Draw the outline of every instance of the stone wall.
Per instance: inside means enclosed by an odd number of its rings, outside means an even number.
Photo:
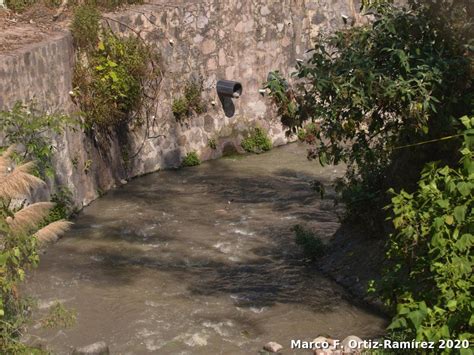
[[[127,165],[123,161],[124,149],[115,138],[107,154],[97,149],[91,139],[79,131],[68,130],[64,135],[55,138],[57,150],[55,161],[57,176],[50,186],[66,185],[73,192],[78,207],[87,204],[99,195],[125,179],[165,168],[177,167],[185,153],[196,151],[203,160],[218,158],[227,147],[240,148],[240,141],[250,127],[259,125],[268,131],[275,145],[287,143],[284,132],[267,97],[261,95],[259,91],[270,70],[279,70],[287,76],[291,71],[297,58],[301,58],[311,45],[311,37],[322,31],[329,30],[342,25],[341,15],[356,16],[354,0],[333,0],[321,1],[294,0],[230,1],[216,0],[186,1],[156,0],[151,4],[135,7],[118,14],[106,14],[106,21],[114,31],[126,34],[133,29],[145,39],[156,44],[162,55],[163,82],[156,103],[156,113],[151,126],[138,128],[128,133],[127,156],[135,157]],[[60,33],[44,42],[8,54],[0,55],[0,109],[8,108],[17,100],[27,100],[35,97],[41,108],[51,111],[74,112],[78,110],[70,100],[74,53],[71,34]],[[171,110],[173,99],[182,94],[183,88],[190,79],[203,79],[203,97],[207,110],[202,115],[191,117],[183,123],[176,122]],[[243,84],[243,95],[235,101],[235,115],[227,118],[215,91],[216,82],[220,79],[236,80]],[[209,138],[217,141],[217,149],[211,149],[208,145]]]

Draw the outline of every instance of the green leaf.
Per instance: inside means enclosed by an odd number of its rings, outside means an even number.
[[[395,319],[387,328],[388,330],[401,329],[399,328],[403,329],[406,328],[407,324],[406,320],[402,317],[397,317],[399,318],[395,318]]]
[[[440,199],[441,200],[437,200],[436,203],[441,207],[445,209],[447,209],[449,206],[449,202],[448,200]]]
[[[459,206],[455,207],[454,212],[454,216],[457,222],[461,224],[461,223],[464,222],[467,207],[463,205],[464,206]]]
[[[469,248],[472,247],[474,240],[474,236],[470,234],[463,234],[456,243],[456,247],[461,251],[465,251]]]
[[[462,182],[461,182],[456,185],[456,186],[459,192],[465,197],[470,195],[472,187],[472,183]]]
[[[112,72],[109,72],[109,74],[111,78],[114,82],[117,82],[119,79],[117,75],[114,71],[110,71]]]
[[[456,300],[449,300],[447,304],[447,308],[451,311],[455,311],[456,310],[457,302]]]
[[[471,120],[468,116],[464,116],[460,118],[460,120],[464,126],[468,129],[472,128],[471,121]]]
[[[325,152],[321,152],[319,155],[319,164],[320,162],[321,166],[323,166],[327,165],[328,162],[327,155]]]
[[[4,252],[5,253],[1,253],[0,256],[0,266],[6,265],[5,264],[8,259],[8,255]]]
[[[452,225],[454,221],[454,219],[452,215],[447,215],[445,218],[445,223],[449,225]]]
[[[416,310],[409,313],[407,316],[410,320],[416,329],[418,329],[422,323],[425,316],[420,310]]]

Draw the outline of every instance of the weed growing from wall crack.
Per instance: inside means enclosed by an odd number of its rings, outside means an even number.
[[[273,147],[270,139],[265,131],[261,127],[256,127],[251,131],[247,137],[242,140],[241,145],[244,150],[248,152],[255,153],[261,153],[269,150]]]
[[[172,111],[175,117],[179,121],[181,121],[187,117],[191,116],[193,114],[200,114],[205,112],[206,108],[203,102],[202,97],[202,81],[190,80],[186,85],[184,89],[184,95],[180,97],[174,99],[172,105]]]
[[[181,165],[183,166],[181,167],[187,167],[196,166],[201,164],[201,162],[197,154],[197,152],[193,151],[191,152],[189,152],[184,158]]]

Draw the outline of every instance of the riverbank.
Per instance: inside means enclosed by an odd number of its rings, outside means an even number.
[[[342,286],[353,295],[374,309],[383,314],[387,313],[382,302],[374,296],[367,293],[368,285],[371,280],[380,280],[385,253],[384,254],[384,239],[369,236],[359,227],[347,224],[342,224],[334,234],[329,242],[327,252],[317,263],[318,268],[326,275]]]

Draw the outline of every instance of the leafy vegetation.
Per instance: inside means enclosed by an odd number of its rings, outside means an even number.
[[[321,239],[314,235],[314,233],[310,231],[305,229],[301,225],[296,225],[292,228],[295,234],[295,241],[297,245],[301,246],[306,257],[312,259],[316,259],[324,255],[325,251],[325,246]]]
[[[29,7],[38,1],[36,0],[6,0],[5,3],[8,9],[9,9],[15,12],[20,13],[24,11]]]
[[[48,202],[39,202],[27,205],[23,201],[35,190],[41,187],[44,183],[40,178],[30,174],[34,166],[32,162],[16,164],[12,158],[15,152],[14,147],[9,147],[0,156],[0,348],[7,353],[25,352],[27,348],[18,341],[21,334],[28,309],[27,304],[19,295],[18,284],[24,280],[26,270],[37,265],[39,259],[37,251],[38,245],[55,239],[62,233],[69,228],[70,222],[60,220],[44,226],[40,228],[38,227],[55,204]]]
[[[54,114],[44,114],[39,111],[34,103],[26,105],[21,102],[16,102],[12,109],[7,111],[0,111],[0,130],[4,136],[4,143],[7,145],[15,145],[19,150],[14,152],[12,157],[17,163],[27,160],[34,160],[36,163],[34,171],[35,175],[44,177],[53,175],[53,170],[51,160],[55,149],[49,136],[52,134],[58,134],[62,133],[67,124],[76,124],[69,116]]]
[[[183,120],[188,114],[188,105],[187,101],[184,97],[180,97],[178,98],[173,100],[172,107],[172,111],[176,119],[179,121]]]
[[[60,302],[56,302],[51,308],[47,317],[41,321],[43,327],[48,328],[52,328],[59,327],[66,328],[71,327],[75,324],[76,320],[76,312],[69,310]]]
[[[113,10],[125,5],[139,4],[143,4],[145,2],[142,0],[72,0],[67,2],[67,5],[74,8],[79,6],[83,6],[96,7],[105,11]],[[35,4],[45,6],[51,8],[56,8],[60,6],[63,2],[62,0],[7,0],[5,1],[7,8],[15,12],[20,13],[24,12]]]
[[[396,230],[390,238],[387,256],[390,263],[380,286],[380,291],[389,306],[393,306],[396,315],[388,329],[398,338],[436,341],[444,339],[474,340],[472,332],[474,308],[472,296],[474,257],[473,253],[474,235],[474,117],[461,119],[465,125],[464,142],[460,151],[462,157],[459,166],[455,169],[448,166],[439,167],[436,163],[429,163],[423,171],[416,192],[410,193],[403,190],[397,194],[392,191],[393,224]]]
[[[201,163],[201,162],[196,152],[194,151],[192,151],[188,153],[184,158],[181,165],[184,167],[188,167],[200,165]]]
[[[99,39],[101,14],[96,6],[89,4],[84,4],[75,8],[71,26],[71,31],[74,41],[76,47],[81,49],[92,50],[97,46]]]
[[[374,286],[395,316],[388,331],[391,338],[403,340],[431,340],[446,339],[473,340],[473,314],[472,286],[474,217],[473,178],[473,135],[474,93],[474,9],[468,1],[408,1],[407,9],[396,7],[382,0],[364,1],[375,20],[365,25],[347,28],[319,38],[308,62],[297,63],[297,71],[292,85],[277,72],[270,73],[266,85],[290,134],[297,133],[299,138],[309,144],[308,157],[326,164],[347,163],[346,177],[337,184],[347,208],[347,221],[362,223],[373,236],[387,236],[387,264],[381,281]],[[394,223],[392,228],[383,222],[386,218]],[[390,207],[383,209],[390,201],[387,189],[392,194]]]
[[[374,229],[382,229],[373,223],[383,220],[382,215],[375,218],[368,211],[378,211],[388,202],[384,192],[389,188],[414,187],[424,163],[434,158],[453,164],[453,155],[459,142],[454,139],[438,144],[416,146],[409,150],[396,148],[413,143],[455,135],[458,129],[456,118],[471,112],[473,93],[471,59],[466,53],[469,43],[450,21],[458,12],[455,4],[448,6],[438,14],[431,8],[416,5],[414,11],[406,11],[390,5],[383,4],[370,9],[377,13],[375,21],[367,25],[352,27],[318,39],[310,60],[297,64],[296,83],[292,87],[278,72],[270,73],[267,85],[276,104],[283,123],[295,134],[308,122],[316,122],[309,134],[299,133],[310,146],[308,156],[325,164],[347,163],[349,171],[340,185],[349,216]],[[464,22],[463,34],[470,22],[466,12],[459,11],[459,16],[454,23]],[[444,11],[454,6],[451,12]]]
[[[270,139],[267,134],[263,129],[259,127],[255,127],[249,134],[247,137],[242,140],[241,145],[244,150],[248,152],[255,153],[261,153],[269,150],[273,147]]]
[[[180,121],[190,116],[194,113],[199,115],[205,111],[205,106],[202,100],[202,81],[194,81],[196,80],[187,82],[184,91],[184,95],[173,100],[172,107],[172,111],[176,119]]]
[[[132,113],[138,112],[142,106],[148,81],[156,79],[159,75],[159,70],[149,63],[158,61],[157,53],[138,38],[133,36],[121,38],[110,32],[103,32],[101,39],[98,43],[96,48],[87,54],[87,61],[79,60],[76,66],[74,76],[75,96],[85,116],[87,125],[99,131],[108,131],[121,125],[131,123],[134,117]]]
[[[70,219],[75,211],[72,192],[66,187],[60,187],[57,192],[51,195],[51,202],[55,204],[51,209],[47,217],[43,221],[39,226],[44,226],[56,221]]]
[[[215,138],[210,138],[208,141],[208,146],[212,149],[214,150],[217,149],[217,143]]]

